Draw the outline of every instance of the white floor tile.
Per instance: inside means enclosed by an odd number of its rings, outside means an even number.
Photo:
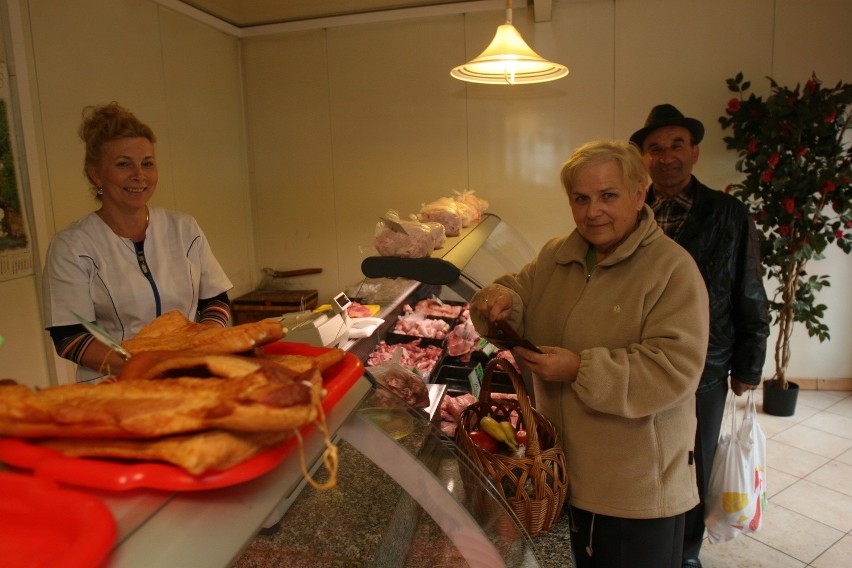
[[[835,544],[810,564],[814,568],[838,568],[852,566],[852,536],[847,535]]]
[[[767,438],[771,438],[779,433],[784,431],[796,425],[798,423],[787,417],[781,417],[773,416],[762,413],[758,413],[757,422],[759,423]],[[727,422],[723,421],[723,425]]]
[[[806,480],[852,497],[852,465],[835,460],[833,460],[824,465],[805,477]]]
[[[802,425],[852,440],[852,417],[836,414],[829,411],[827,412],[822,412],[803,421]]]
[[[801,479],[797,476],[791,475],[771,467],[772,466],[767,465],[766,479],[767,487],[767,496],[770,498]]]
[[[846,464],[852,465],[852,450],[850,450],[837,457],[836,460]]]
[[[852,396],[847,396],[847,397],[835,404],[828,408],[827,411],[836,414],[852,418]]]
[[[798,424],[771,437],[774,441],[783,443],[828,458],[835,458],[852,448],[852,439],[843,437],[806,426],[802,424]]]
[[[852,530],[852,497],[806,480],[801,480],[769,499],[770,505],[778,505],[799,513],[811,519],[818,521],[838,530],[845,532]]]
[[[806,563],[810,562],[843,537],[845,533],[771,502],[764,512],[762,526],[758,531],[749,535],[756,540]]]
[[[733,540],[725,543],[712,545],[706,544],[701,548],[700,559],[704,568],[805,568],[807,564],[748,536],[740,536]]]
[[[800,390],[797,400],[797,411],[799,403],[819,410],[824,410],[844,399],[849,394],[842,391],[828,391]]]
[[[829,461],[829,458],[786,444],[778,442],[774,439],[767,440],[767,461],[770,466],[774,468],[797,477],[804,477]]]

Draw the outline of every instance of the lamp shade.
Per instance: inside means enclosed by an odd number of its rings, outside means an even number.
[[[565,76],[570,72],[565,66],[546,60],[533,51],[525,42],[514,26],[510,22],[499,26],[492,42],[479,56],[469,62],[452,69],[450,73],[452,77],[469,82],[491,84],[518,84],[537,83],[555,80]]]

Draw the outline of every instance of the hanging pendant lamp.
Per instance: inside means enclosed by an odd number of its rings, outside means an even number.
[[[546,60],[533,51],[524,41],[520,34],[512,24],[512,0],[507,0],[506,23],[499,26],[492,42],[478,57],[451,70],[451,76],[464,81],[488,84],[527,84],[551,81],[565,76],[570,72],[565,66]]]

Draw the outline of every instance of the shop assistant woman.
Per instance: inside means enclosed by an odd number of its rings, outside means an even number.
[[[476,294],[472,301],[472,315],[479,333],[487,332],[487,321],[504,320],[542,349],[542,355],[519,347],[513,353],[532,380],[537,408],[558,427],[566,450],[573,549],[577,567],[680,568],[684,514],[698,502],[693,455],[695,425],[694,394],[703,366],[708,338],[708,298],[701,276],[690,255],[661,232],[645,202],[647,171],[638,151],[625,142],[596,141],[580,147],[562,168],[561,181],[567,193],[576,228],[570,235],[549,240],[534,259],[517,273],[506,274]]]
[[[120,370],[124,360],[92,337],[74,317],[75,313],[105,329],[114,338],[121,342],[133,336],[145,325],[163,313],[176,309],[191,320],[210,325],[227,326],[230,320],[230,304],[227,292],[232,286],[195,219],[186,214],[148,205],[157,188],[158,172],[154,148],[156,140],[153,130],[128,110],[114,103],[85,108],[79,134],[85,144],[84,170],[100,207],[55,235],[49,247],[44,272],[44,304],[46,323],[58,354],[78,364],[77,381],[88,381]]]

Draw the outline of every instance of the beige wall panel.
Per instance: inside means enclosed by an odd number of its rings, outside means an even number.
[[[157,148],[159,156],[168,155],[165,105],[157,5],[144,0],[129,0],[117,2],[109,0],[33,0],[29,2],[35,53],[35,71],[44,128],[43,132],[49,177],[46,181],[52,205],[52,233],[96,208],[82,171],[84,148],[77,134],[81,119],[81,110],[86,105],[106,103],[115,100],[127,107],[152,126],[161,138]],[[160,184],[171,186],[167,171]]]
[[[738,0],[691,1],[665,0],[623,0],[616,4],[615,104],[616,136],[626,138],[643,126],[651,107],[669,102],[689,116],[697,118],[704,123],[706,135],[701,145],[701,157],[693,172],[703,182],[711,187],[722,188],[735,179],[733,170],[734,156],[726,151],[722,139],[724,135],[718,121],[733,94],[728,91],[725,81],[739,72],[759,78],[768,73],[772,60],[773,0],[756,0],[745,2]]]
[[[232,297],[251,290],[258,277],[253,260],[252,222],[243,116],[242,83],[239,43],[237,39],[167,10],[162,10],[160,19],[163,55],[163,78],[168,125],[161,133],[169,139],[171,152],[160,161],[160,167],[170,173],[165,179],[171,187],[159,184],[171,200],[158,202],[165,206],[190,213],[196,218],[205,232],[217,257],[233,283]]]
[[[852,3],[847,0],[811,0],[804,2],[793,0],[777,0],[776,35],[772,75],[780,84],[789,85],[806,82],[813,72],[827,85],[834,86],[838,81],[852,82],[852,42],[849,37],[852,26]]]
[[[256,268],[268,267],[280,270],[315,267],[324,269],[321,275],[287,279],[280,284],[295,288],[322,290],[323,302],[339,289],[335,210],[327,71],[326,31],[310,31],[271,37],[249,38],[243,42],[246,104],[254,201]]]
[[[0,318],[0,334],[3,338],[3,342],[0,346],[0,379],[11,378],[22,384],[37,387],[47,387],[50,381],[44,344],[39,340],[32,340],[42,336],[39,302],[33,276],[0,282],[0,305],[2,305],[2,318]]]
[[[365,254],[376,254],[372,245],[377,218],[391,208],[405,218],[418,211],[423,203],[466,189],[467,173],[465,102],[456,82],[448,76],[450,68],[460,55],[458,48],[463,30],[457,17],[441,17],[417,20],[340,28],[329,31],[329,59],[334,180],[335,192],[334,211],[337,227],[341,285],[345,286],[361,279],[360,264]]]
[[[322,267],[323,275],[293,281],[319,289],[321,301],[363,278],[359,265],[365,256],[376,253],[372,246],[375,221],[391,207],[406,216],[417,211],[422,203],[466,187],[464,109],[463,98],[449,96],[456,86],[447,74],[456,54],[442,46],[454,43],[448,39],[463,31],[452,17],[391,24],[378,24],[288,35],[284,41],[267,38],[245,41],[246,78],[256,204],[258,264],[277,268]]]
[[[612,62],[611,3],[554,4],[552,24],[534,24],[532,10],[514,10],[513,23],[527,43],[542,56],[566,65],[570,72],[567,77],[551,83],[509,86],[472,84],[458,87],[467,91],[470,146],[471,187],[490,202],[492,210],[511,225],[519,229],[536,250],[550,238],[570,232],[574,227],[567,198],[559,180],[561,165],[579,145],[594,138],[610,137],[612,132]],[[467,15],[467,59],[475,57],[490,41],[502,19],[502,14],[483,13]]]

